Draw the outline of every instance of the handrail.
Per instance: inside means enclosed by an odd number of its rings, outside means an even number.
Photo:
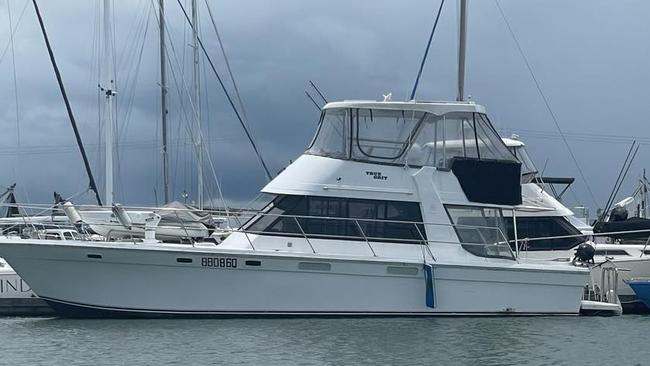
[[[376,253],[372,247],[368,239],[358,221],[358,220],[355,219],[354,221],[361,234],[363,235],[363,237],[372,253],[373,253],[373,256],[377,257]]]
[[[317,253],[316,252],[314,248],[308,238],[305,232],[299,222],[297,218],[294,217],[294,219],[303,236],[309,245],[313,253]]]
[[[387,220],[363,218],[354,218],[323,216],[277,214],[257,211],[250,211],[252,219],[245,223],[243,227],[233,231],[245,233],[249,244],[254,248],[253,243],[247,233],[254,233],[249,227],[256,222],[255,218],[268,216],[292,218],[297,224],[301,235],[308,243],[314,253],[316,252],[308,238],[314,236],[337,239],[348,239],[358,238],[358,236],[315,234],[306,232],[300,221],[312,219],[317,220],[334,220],[354,223],[361,236],[375,256],[377,255],[371,243],[373,241],[385,241],[412,244],[415,239],[408,239],[385,237],[373,237],[365,233],[360,222],[367,223],[377,222],[387,224],[413,225],[421,243],[427,247],[427,253],[435,260],[434,256],[428,244],[435,243],[442,243],[442,240],[427,240],[419,225],[459,229],[468,229],[475,230],[482,238],[482,243],[466,243],[456,234],[458,241],[452,241],[447,244],[478,246],[494,246],[499,247],[510,242],[500,227],[448,223],[428,222],[418,222],[399,220]],[[209,210],[202,210],[187,208],[152,208],[148,207],[141,210],[160,212],[173,212],[180,222],[177,226],[171,223],[165,223],[166,227],[178,227],[189,235],[185,220],[180,219],[179,212],[213,212]],[[504,239],[491,242],[484,237],[485,230],[494,230],[498,238]],[[115,222],[90,222],[84,224],[100,226],[118,227],[122,224]],[[92,205],[75,205],[75,207],[90,207],[102,211],[109,209],[102,208]],[[132,223],[133,228],[145,229],[145,223]],[[55,211],[62,211],[62,207],[54,207],[47,205],[48,209]],[[506,244],[511,257],[516,258],[509,245]],[[48,227],[59,227],[55,222],[47,223]],[[258,232],[258,234],[270,234],[267,232]],[[297,233],[284,233],[291,236]],[[31,205],[36,208],[43,206]],[[127,209],[134,209],[129,207],[123,207]],[[8,204],[11,206],[20,204]],[[82,230],[87,227],[82,226]],[[500,251],[506,248],[501,248]]]

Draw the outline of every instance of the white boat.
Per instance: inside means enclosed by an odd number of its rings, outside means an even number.
[[[316,136],[307,151],[262,190],[276,196],[267,208],[217,246],[209,243],[191,246],[161,243],[146,239],[143,243],[121,242],[58,241],[8,238],[0,239],[0,253],[60,315],[71,316],[172,316],[303,315],[467,315],[510,314],[577,314],[589,270],[562,263],[516,258],[503,234],[502,211],[513,209],[521,200],[519,165],[493,129],[482,106],[469,102],[403,102],[345,101],[325,105]]]
[[[646,312],[650,311],[637,298],[633,290],[625,283],[625,279],[650,277],[650,248],[642,244],[620,244],[600,242],[592,239],[593,231],[592,227],[576,218],[573,212],[554,197],[543,189],[544,179],[535,178],[538,173],[526,150],[524,142],[514,138],[503,138],[504,142],[522,163],[523,179],[526,183],[522,184],[522,196],[523,204],[516,212],[516,221],[522,257],[548,260],[558,262],[570,262],[574,257],[578,246],[584,242],[594,247],[594,264],[602,264],[606,262],[620,269],[617,287],[618,296],[625,312]],[[514,228],[512,215],[506,212],[506,219],[510,236],[512,236]],[[601,267],[596,265],[592,270],[594,279],[599,279]]]

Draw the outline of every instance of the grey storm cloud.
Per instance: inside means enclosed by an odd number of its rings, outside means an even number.
[[[273,173],[280,170],[303,152],[312,136],[319,113],[304,95],[309,80],[314,80],[329,99],[377,99],[391,91],[395,99],[406,99],[411,88],[439,1],[295,1],[209,1],[247,109],[251,129]],[[647,67],[650,2],[639,0],[613,3],[605,1],[499,1],[566,136],[596,198],[594,203],[584,181],[579,180],[568,198],[569,204],[603,205],[633,137],[650,136],[647,120],[650,107],[645,101],[650,72]],[[19,200],[48,203],[54,190],[70,195],[85,190],[87,181],[30,0],[0,1],[0,52],[10,45],[9,9],[15,29],[13,60],[10,48],[0,61],[0,186],[17,182]],[[114,0],[119,144],[118,201],[130,204],[151,204],[162,196],[156,0]],[[495,126],[506,135],[517,133],[527,144],[535,162],[546,175],[579,176],[493,0],[470,0],[466,93],[477,102],[485,105]],[[100,17],[101,1],[65,1],[40,1],[41,9],[96,176],[102,178],[98,92]],[[206,62],[202,60],[203,130],[224,196],[233,201],[243,202],[255,196],[267,179]],[[192,199],[196,192],[196,164],[187,125],[191,54],[190,33],[176,1],[167,1],[168,27],[174,54],[170,61],[171,185],[176,200],[186,190]],[[446,2],[418,93],[418,99],[445,100],[455,98],[456,12],[455,1]],[[203,0],[199,0],[201,36],[222,75],[226,72]],[[632,189],[635,175],[643,168],[649,151],[644,143],[622,192]],[[205,169],[208,194],[215,198],[217,190],[211,170]],[[15,59],[18,111],[16,115],[13,63]],[[91,195],[79,199],[92,202]]]

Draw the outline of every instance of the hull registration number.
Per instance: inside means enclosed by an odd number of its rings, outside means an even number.
[[[217,257],[201,257],[201,267],[222,268],[237,268],[237,258]]]

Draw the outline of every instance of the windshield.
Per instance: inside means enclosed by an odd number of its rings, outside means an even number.
[[[452,157],[463,157],[481,159],[516,160],[503,143],[485,115],[479,113],[463,112],[454,112],[439,116],[424,112],[411,110],[345,108],[343,109],[327,109],[322,115],[318,130],[312,144],[307,152],[311,154],[351,160],[449,168]]]
[[[522,183],[530,183],[538,172],[535,166],[527,152],[524,145],[514,146],[509,147],[514,156],[521,162],[522,166]]]

